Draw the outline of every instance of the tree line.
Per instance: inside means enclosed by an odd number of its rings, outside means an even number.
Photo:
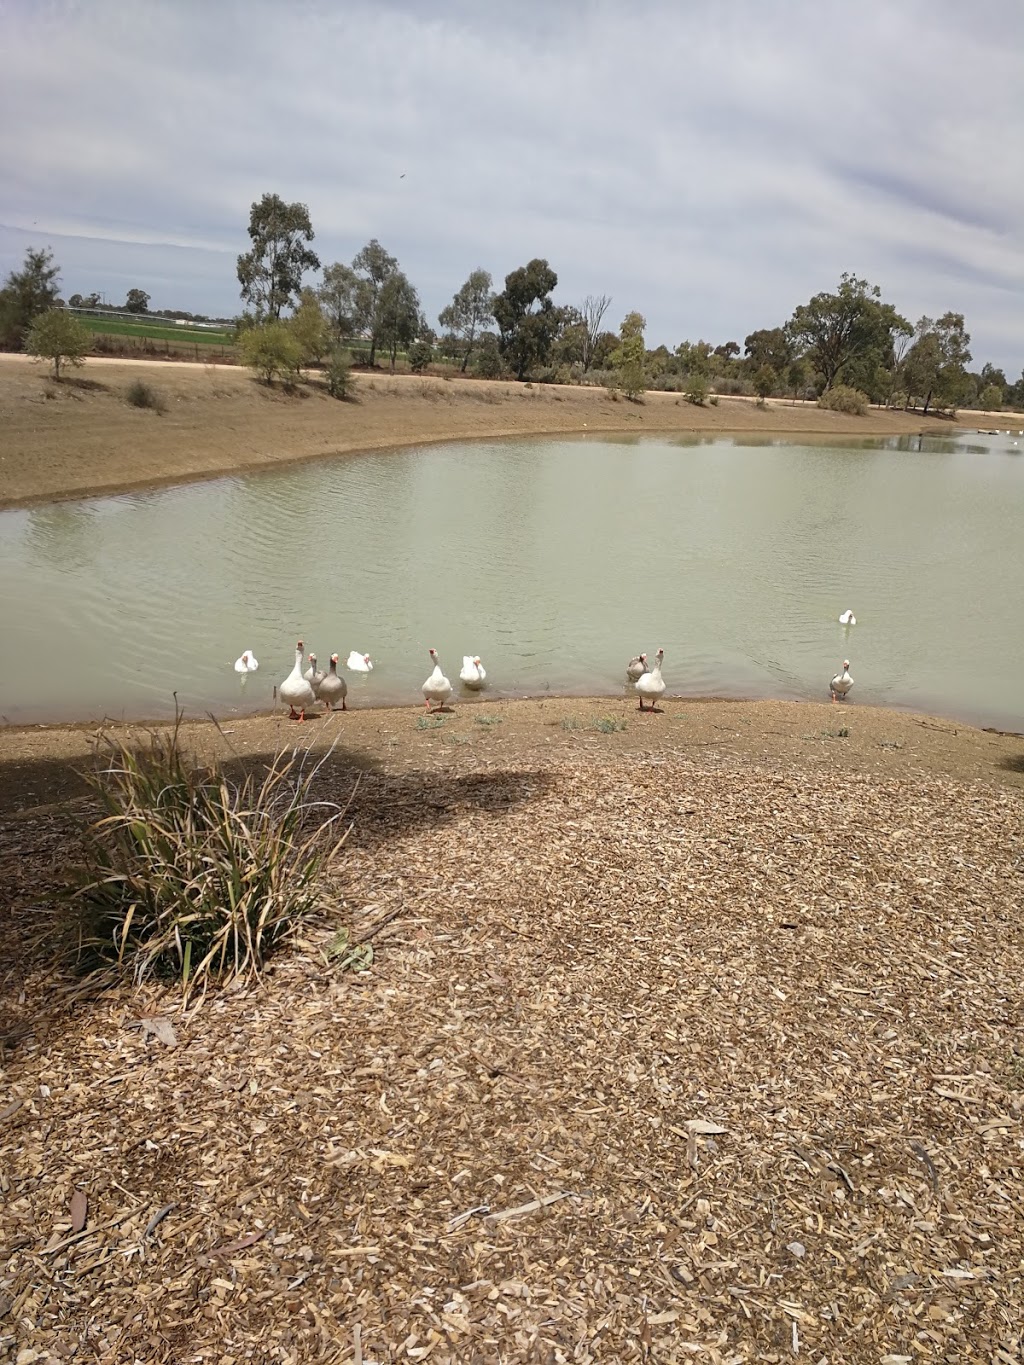
[[[241,358],[270,382],[279,374],[293,378],[309,364],[325,364],[331,391],[346,392],[352,349],[360,349],[371,368],[382,356],[393,371],[401,357],[414,372],[438,361],[479,377],[603,385],[634,399],[649,388],[674,390],[701,404],[713,393],[751,393],[760,397],[816,398],[827,405],[861,410],[866,403],[932,409],[1024,407],[1024,372],[1015,383],[990,363],[975,371],[963,315],[952,312],[911,322],[882,297],[878,286],[847,272],[832,291],[822,291],[797,307],[786,321],[716,345],[703,340],[650,349],[645,342],[646,321],[638,311],[627,312],[616,332],[604,326],[612,301],[607,295],[589,295],[578,306],[553,302],[558,276],[547,260],[537,257],[507,274],[499,292],[486,268],[473,269],[431,326],[417,292],[395,257],[373,238],[350,261],[322,264],[312,245],[315,235],[307,205],[268,193],[250,206],[249,249],[237,258],[237,277],[245,311],[236,321]],[[21,272],[12,272],[0,294],[0,346],[24,346],[34,319],[60,305],[51,253],[30,249]],[[150,296],[137,288],[128,292],[124,310],[147,314]],[[71,307],[100,307],[97,295],[72,295]],[[68,333],[67,325],[51,320],[50,327]],[[161,316],[188,317],[165,309]]]

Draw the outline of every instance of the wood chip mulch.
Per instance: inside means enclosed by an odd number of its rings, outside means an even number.
[[[332,887],[359,938],[377,929],[369,972],[341,971],[327,949],[338,924],[309,927],[258,988],[216,993],[182,1012],[174,995],[113,990],[53,1012],[58,986],[39,972],[3,1008],[13,1042],[0,1056],[0,1349],[19,1362],[628,1362],[1020,1362],[1024,1353],[1024,1045],[1021,1022],[1024,808],[1017,794],[934,778],[842,777],[671,755],[645,762],[593,752],[539,766],[465,758],[445,774],[364,774],[353,807],[355,827]]]

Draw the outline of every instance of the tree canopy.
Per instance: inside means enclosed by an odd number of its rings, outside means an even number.
[[[0,344],[11,349],[19,349],[34,319],[53,307],[58,299],[59,267],[54,263],[52,253],[48,248],[28,248],[22,270],[10,272],[0,295]]]
[[[241,296],[252,308],[258,320],[279,318],[283,308],[291,307],[301,287],[302,277],[306,271],[320,269],[319,257],[307,245],[315,237],[307,206],[301,203],[286,204],[277,194],[268,194],[252,204],[248,231],[252,244],[250,251],[238,257],[237,270]]]
[[[34,318],[26,334],[24,346],[27,353],[38,358],[49,360],[53,366],[54,377],[60,381],[62,365],[78,366],[82,364],[91,342],[90,333],[74,314],[62,307],[54,307]]]
[[[141,314],[147,313],[151,295],[139,288],[128,289],[125,306],[125,311]]]
[[[529,369],[546,361],[561,320],[549,295],[557,285],[557,276],[545,259],[536,258],[505,276],[505,290],[496,296],[494,303],[494,316],[499,328],[499,346],[502,355],[521,381]]]

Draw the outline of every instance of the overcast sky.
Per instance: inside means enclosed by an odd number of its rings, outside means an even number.
[[[557,302],[578,302],[588,293],[611,294],[613,326],[632,308],[646,314],[649,346],[703,338],[718,343],[784,322],[796,304],[835,284],[844,269],[869,278],[909,318],[963,311],[977,367],[989,359],[1017,377],[1024,362],[1024,2],[1016,0],[615,0],[23,0],[0,0],[0,274],[21,263],[27,244],[52,246],[66,294],[98,290],[115,303],[134,285],[150,292],[153,306],[232,315],[240,310],[234,260],[246,248],[249,205],[267,190],[309,205],[321,261],[347,260],[371,237],[379,238],[417,286],[430,322],[474,267],[501,277],[534,256],[546,257],[559,276]]]

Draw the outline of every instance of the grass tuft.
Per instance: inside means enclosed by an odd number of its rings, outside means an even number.
[[[295,753],[279,754],[260,779],[252,774],[235,783],[220,769],[194,767],[181,750],[179,713],[172,731],[152,734],[147,748],[135,750],[107,734],[98,739],[98,769],[84,776],[105,813],[85,833],[85,863],[74,871],[65,892],[74,912],[79,966],[113,966],[139,983],[150,978],[179,979],[186,996],[216,981],[259,977],[269,954],[307,916],[321,907],[321,876],[348,836],[335,833],[346,811],[336,804],[312,800],[311,788],[322,761],[307,771]]]
[[[149,409],[161,415],[166,411],[166,402],[161,394],[145,381],[141,379],[136,379],[129,386],[125,393],[126,400],[131,406],[142,409]]]

